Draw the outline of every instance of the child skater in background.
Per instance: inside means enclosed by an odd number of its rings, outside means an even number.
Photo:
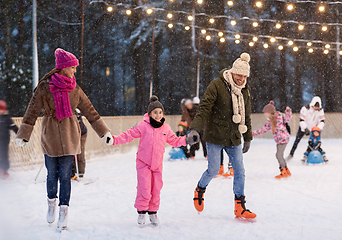
[[[140,138],[136,161],[137,179],[137,193],[136,200],[134,205],[138,212],[138,223],[140,227],[144,226],[146,213],[148,213],[150,221],[155,226],[159,224],[157,213],[160,203],[160,194],[163,184],[162,178],[163,156],[165,149],[165,143],[168,143],[174,147],[186,146],[186,137],[177,137],[169,125],[165,122],[163,105],[158,101],[158,97],[152,96],[149,101],[148,112],[144,116],[143,120],[127,131],[117,136],[114,136],[114,145],[122,144],[130,142],[135,138]],[[194,136],[193,141],[189,142],[190,145],[196,144],[199,140]]]
[[[322,155],[324,162],[328,162],[328,160],[326,156],[326,154],[321,147],[321,129],[318,127],[316,126],[312,128],[310,136],[308,143],[308,147],[306,151],[302,160],[304,163],[308,159],[309,153],[314,150],[318,150]]]
[[[280,174],[274,177],[277,178],[282,178],[291,176],[291,173],[287,167],[286,162],[284,158],[284,152],[287,144],[289,140],[290,135],[286,127],[286,123],[292,119],[292,112],[290,108],[286,107],[285,114],[277,111],[272,100],[270,103],[264,107],[263,111],[268,120],[265,125],[261,129],[253,131],[253,136],[257,136],[263,134],[271,129],[273,134],[274,139],[277,144],[277,148],[276,157],[279,163],[280,167]]]
[[[186,130],[187,128],[188,127],[186,122],[182,121],[180,123],[179,121],[178,127],[178,131],[176,132],[176,136],[179,137],[186,136],[187,134]],[[187,159],[189,159],[191,157],[188,149],[187,146],[181,146],[180,148],[182,149]]]

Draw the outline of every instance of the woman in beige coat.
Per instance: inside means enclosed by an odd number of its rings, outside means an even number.
[[[61,230],[66,228],[71,189],[71,183],[70,178],[75,155],[79,154],[81,151],[80,143],[81,133],[78,121],[75,115],[75,108],[80,109],[100,138],[104,138],[106,143],[110,146],[113,142],[109,129],[95,109],[89,99],[77,84],[74,75],[79,64],[77,59],[74,55],[59,48],[55,51],[56,61],[56,68],[44,76],[40,81],[34,92],[29,104],[18,132],[16,141],[19,146],[23,146],[29,140],[37,118],[43,109],[44,114],[42,122],[41,144],[43,149],[45,160],[45,165],[48,171],[47,180],[48,211],[47,216],[47,220],[51,225],[55,220],[55,214],[58,185],[58,180],[60,181],[59,198],[60,213],[57,228]]]

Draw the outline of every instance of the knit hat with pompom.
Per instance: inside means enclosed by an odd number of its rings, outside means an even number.
[[[250,55],[247,53],[242,53],[238,59],[233,63],[233,66],[230,71],[235,74],[242,75],[249,77],[250,75],[250,67],[249,63],[250,59]]]
[[[149,100],[148,113],[151,113],[154,109],[159,108],[161,108],[164,112],[164,108],[163,106],[159,100],[157,96],[153,95]]]
[[[270,103],[266,105],[263,109],[263,112],[266,113],[274,114],[276,111],[276,107],[275,109],[274,102],[272,101],[270,101]]]

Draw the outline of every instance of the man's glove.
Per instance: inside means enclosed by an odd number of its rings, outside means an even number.
[[[103,139],[104,138],[106,144],[109,145],[113,145],[114,141],[113,137],[110,132],[108,132],[104,135]]]
[[[243,147],[242,151],[243,153],[247,153],[249,151],[251,143],[250,141],[245,141]]]
[[[27,141],[26,141],[23,139],[16,138],[15,141],[17,145],[17,146],[21,147],[25,146]]]
[[[186,143],[190,145],[190,146],[196,144],[200,141],[200,138],[199,133],[195,130],[193,128],[187,136]]]
[[[305,134],[306,136],[310,135],[310,131],[307,127],[305,130]]]

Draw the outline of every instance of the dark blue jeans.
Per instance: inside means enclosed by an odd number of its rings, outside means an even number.
[[[57,198],[58,180],[60,180],[59,203],[59,205],[69,205],[71,190],[71,176],[72,168],[75,156],[72,155],[59,157],[51,157],[47,155],[44,155],[45,159],[45,165],[48,171],[47,178],[47,195],[49,199]]]

